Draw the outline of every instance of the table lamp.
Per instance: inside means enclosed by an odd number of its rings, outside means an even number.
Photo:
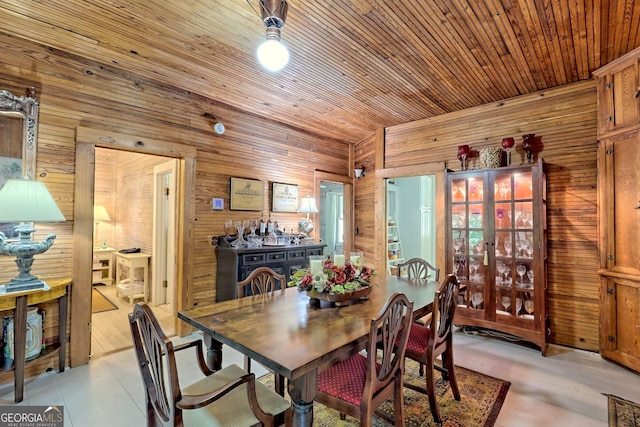
[[[61,222],[66,220],[43,182],[26,179],[11,179],[6,181],[0,192],[0,223],[21,222],[13,229],[19,236],[18,241],[8,241],[5,235],[0,231],[0,254],[15,256],[19,274],[8,282],[0,287],[0,293],[6,293],[37,289],[50,289],[47,284],[30,273],[34,255],[46,252],[52,245],[56,237],[56,234],[49,234],[44,242],[32,242],[31,235],[35,230],[30,222]]]
[[[94,243],[94,248],[99,248],[106,249],[106,238],[104,238],[101,247],[98,243],[98,234],[99,222],[103,221],[107,221],[107,222],[111,221],[109,216],[106,210],[103,206],[97,205],[99,206],[94,206],[94,221],[95,227],[93,245]]]
[[[301,244],[307,244],[307,245],[316,243],[314,239],[310,237],[310,233],[314,230],[314,225],[312,221],[309,217],[309,213],[317,213],[319,212],[316,206],[315,197],[307,196],[301,200],[301,204],[298,210],[299,213],[305,213],[307,214],[306,218],[301,218],[298,224],[298,230],[305,233],[306,237],[302,240]]]

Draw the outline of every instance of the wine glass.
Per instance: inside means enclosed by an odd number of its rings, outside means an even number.
[[[463,172],[465,169],[466,171],[466,159],[470,152],[470,149],[469,145],[462,145],[458,146],[458,152],[457,157],[461,162]]]
[[[477,281],[479,277],[478,278],[478,273],[477,275],[480,266],[480,262],[476,259],[472,259],[470,263],[470,266],[471,272],[473,275],[472,281],[473,280]]]
[[[529,278],[531,285],[532,289],[533,288],[534,278],[534,271],[531,269],[527,271],[527,277]]]
[[[534,310],[534,301],[532,300],[525,300],[524,303],[524,307],[528,314],[529,312],[530,316],[533,312]]]
[[[524,241],[521,239],[516,239],[516,246],[517,254],[516,252],[517,257],[520,257],[524,246]]]
[[[500,275],[500,280],[501,284],[504,282],[503,277],[507,270],[507,266],[501,261],[498,261],[496,265],[498,272]]]
[[[516,298],[516,315],[517,317],[520,312],[522,307],[522,299],[520,298]]]
[[[503,139],[501,144],[504,149],[505,149],[506,153],[506,165],[509,166],[510,164],[510,152],[515,143],[514,138],[510,137]]]
[[[512,243],[511,238],[505,238],[503,245],[506,252],[506,256],[511,256],[512,247]]]
[[[482,303],[483,301],[483,296],[482,292],[476,292],[472,294],[471,298],[473,307],[477,309]]]
[[[510,191],[510,187],[509,183],[505,182],[501,182],[499,186],[499,191],[503,200],[506,199],[507,199],[507,195]]]
[[[501,301],[503,306],[508,313],[509,310],[510,305],[511,307],[511,300],[509,296],[503,296]]]
[[[461,249],[463,248],[464,244],[464,238],[455,238],[453,244],[455,252],[456,254],[461,253]]]
[[[225,237],[227,238],[231,237],[230,236],[229,232],[233,224],[233,221],[230,219],[226,219],[224,223],[225,231]]]
[[[522,145],[523,151],[527,152],[526,153],[528,163],[532,163],[533,152],[535,148],[535,134],[527,134],[522,136],[523,140]]]
[[[516,268],[516,271],[517,273],[520,277],[520,285],[524,284],[523,283],[523,278],[524,276],[527,272],[527,268],[525,264],[519,263]]]

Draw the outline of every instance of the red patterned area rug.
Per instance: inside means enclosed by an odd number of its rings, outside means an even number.
[[[608,394],[604,394],[608,399],[608,425],[611,427],[625,427],[640,426],[640,405],[634,402],[626,400],[616,396]]]
[[[444,382],[440,374],[436,376],[437,399],[441,416],[443,420],[442,424],[435,423],[431,415],[427,396],[406,388],[404,390],[406,427],[442,426],[447,427],[490,427],[494,425],[511,383],[460,367],[456,367],[456,376],[461,396],[461,401],[457,401],[453,398],[448,381]],[[315,402],[314,407],[314,427],[358,426],[360,421],[348,416],[344,421],[340,420],[338,412]],[[405,379],[410,382],[422,384],[426,380],[418,375],[418,364],[410,360],[406,360]],[[393,418],[393,401],[391,398],[380,407],[383,412]],[[374,415],[372,419],[372,427],[386,427],[391,425]],[[268,373],[259,380],[273,387],[273,376]]]

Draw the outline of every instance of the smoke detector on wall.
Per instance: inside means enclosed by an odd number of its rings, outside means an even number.
[[[222,123],[218,122],[213,125],[213,128],[216,133],[220,135],[224,133],[225,131],[225,127]]]

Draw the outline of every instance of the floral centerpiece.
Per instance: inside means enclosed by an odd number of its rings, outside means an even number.
[[[291,276],[288,285],[290,287],[297,286],[300,291],[307,291],[309,296],[317,298],[322,294],[345,294],[350,291],[354,291],[371,286],[372,277],[375,275],[374,270],[364,265],[358,268],[349,263],[342,267],[335,265],[328,258],[323,264],[322,269],[314,274],[307,270],[298,270]]]

